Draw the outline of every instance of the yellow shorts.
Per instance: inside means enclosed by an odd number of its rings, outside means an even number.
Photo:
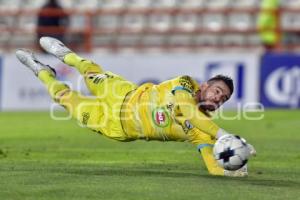
[[[104,108],[103,111],[104,111],[100,121],[101,126],[99,130],[105,135],[110,138],[124,141],[125,140],[133,140],[124,131],[121,123],[120,114],[121,108],[125,98],[128,93],[133,90],[137,88],[137,85],[117,75],[110,72],[106,72],[105,75],[106,76],[102,83],[99,84],[98,89],[103,92],[102,95],[97,97],[102,105],[100,107]]]
[[[92,74],[87,78],[90,80],[85,82],[95,97],[93,98],[82,96],[76,92],[72,91],[67,95],[61,99],[60,103],[68,109],[72,113],[73,117],[77,119],[83,127],[87,127],[110,138],[117,140],[124,141],[128,141],[136,139],[131,136],[128,136],[123,130],[120,118],[120,113],[122,105],[127,94],[131,91],[137,88],[137,85],[131,82],[126,80],[120,76],[108,71],[104,73]]]

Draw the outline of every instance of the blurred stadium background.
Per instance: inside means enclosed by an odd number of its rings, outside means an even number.
[[[41,9],[47,0],[0,0],[0,184],[0,199],[82,199],[200,199],[205,199],[259,199],[299,199],[300,171],[299,139],[300,77],[300,0],[134,0],[65,0],[57,1],[63,9]],[[228,110],[225,115],[232,120],[218,119],[217,123],[228,130],[246,137],[258,149],[259,157],[250,162],[250,177],[246,179],[224,179],[208,177],[204,165],[197,160],[198,153],[186,144],[178,143],[167,144],[138,142],[128,144],[118,143],[92,134],[88,135],[89,131],[78,127],[73,121],[55,121],[50,118],[49,110],[58,106],[52,103],[43,85],[26,69],[16,59],[14,54],[15,48],[27,48],[34,49],[42,61],[56,68],[59,79],[68,83],[76,90],[88,95],[87,89],[76,71],[49,55],[44,54],[38,46],[39,35],[52,35],[61,39],[84,57],[91,59],[105,68],[139,84],[149,81],[157,83],[178,75],[191,75],[201,82],[216,74],[221,73],[232,77],[236,88],[231,100],[225,106]],[[240,113],[241,109],[251,109],[265,107],[263,120],[248,120]],[[58,17],[64,19],[60,27],[54,26],[39,25],[41,17]],[[67,117],[59,113],[57,117],[62,120]]]
[[[261,48],[261,40],[258,33],[257,25],[258,17],[261,11],[261,0],[144,0],[70,0],[58,1],[70,18],[69,25],[60,29],[41,26],[37,28],[37,14],[41,8],[48,0],[14,0],[10,1],[0,0],[1,15],[0,28],[0,43],[2,51],[12,50],[17,47],[35,47],[36,41],[36,30],[50,34],[62,32],[66,32],[66,39],[70,44],[79,49],[90,52],[101,49],[107,51],[127,50],[140,51],[174,51],[181,50],[189,52],[208,50],[239,48],[241,50],[256,50]],[[298,35],[300,25],[298,12],[300,5],[299,0],[271,0],[273,6],[265,7],[265,11],[277,16],[276,26],[270,28],[270,24],[266,29],[276,31],[280,36],[284,32],[284,39],[286,34]],[[285,48],[287,44],[295,49],[299,43],[291,43],[291,38],[275,41],[277,48]],[[44,13],[45,16],[59,16],[63,14],[58,8]],[[293,36],[292,42],[297,41],[297,37]],[[268,23],[274,23],[270,19]]]
[[[48,8],[40,9],[48,2],[44,0],[0,0],[0,48],[2,52],[1,59],[1,110],[18,109],[47,109],[50,101],[42,85],[32,78],[30,73],[20,67],[13,55],[15,48],[29,48],[38,51],[42,50],[38,47],[38,37],[42,35],[50,35],[60,38],[76,51],[102,65],[105,69],[116,72],[137,83],[142,83],[148,81],[159,82],[174,76],[182,74],[190,74],[202,82],[214,74],[223,73],[233,77],[237,90],[227,107],[236,107],[240,104],[260,102],[267,107],[299,108],[299,76],[298,54],[300,42],[300,1],[296,0],[263,0],[157,0],[153,1],[147,0],[71,0],[57,1],[62,8]],[[73,87],[87,93],[82,83],[78,85],[76,72],[60,63],[51,57],[41,54],[45,63],[49,63],[57,68],[61,80],[71,81]],[[43,21],[58,21],[56,26]]]

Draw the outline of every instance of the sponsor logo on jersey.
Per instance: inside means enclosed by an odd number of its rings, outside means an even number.
[[[154,123],[159,127],[167,127],[169,125],[170,119],[169,115],[166,109],[164,108],[157,108],[152,111],[152,118]]]

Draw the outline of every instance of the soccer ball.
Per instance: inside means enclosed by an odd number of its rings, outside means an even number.
[[[233,135],[229,134],[227,135],[221,136],[216,142],[213,148],[213,151],[214,157],[217,161],[218,164],[223,168],[227,170],[235,170],[239,169],[244,166],[247,162],[250,155],[250,152],[245,139],[242,138],[236,135]]]

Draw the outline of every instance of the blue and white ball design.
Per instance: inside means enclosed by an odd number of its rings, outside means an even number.
[[[218,163],[221,167],[227,170],[235,170],[239,169],[244,166],[247,162],[250,155],[250,153],[246,143],[245,139],[235,135],[228,134],[223,136],[218,139],[214,146],[213,151],[214,156]]]

